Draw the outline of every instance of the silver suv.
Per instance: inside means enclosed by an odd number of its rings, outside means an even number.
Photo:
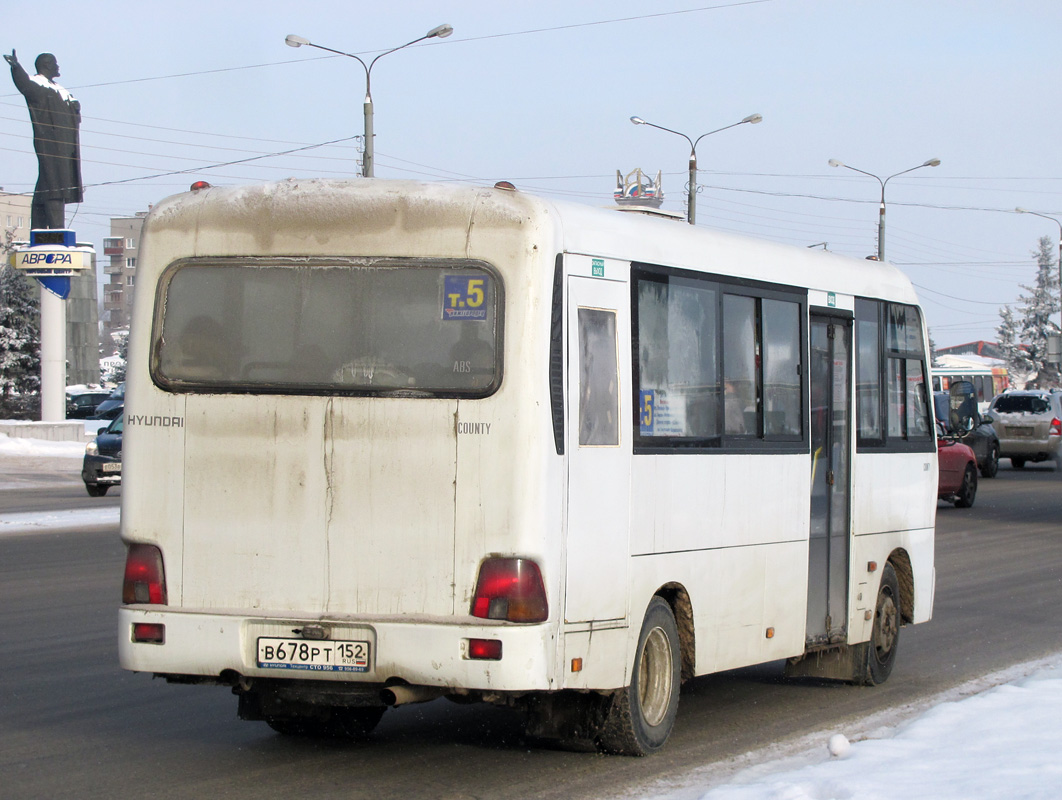
[[[1000,442],[1000,457],[1009,458],[1013,467],[1021,469],[1028,462],[1038,462],[1052,459],[1058,469],[1062,444],[1062,394],[1056,391],[1040,390],[1008,391],[993,398],[988,412]]]

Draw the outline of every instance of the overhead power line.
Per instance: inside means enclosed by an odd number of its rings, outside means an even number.
[[[774,0],[739,0],[733,2],[680,10],[653,13],[640,15],[503,33],[452,39],[445,41],[446,45],[555,32],[583,28],[638,21],[650,19],[700,13],[774,2]],[[310,61],[339,58],[336,54],[271,62],[163,75],[72,86],[67,88],[78,91],[86,89],[199,76],[285,65]],[[357,55],[369,55],[384,51],[380,50],[362,51]],[[441,42],[433,42],[418,46],[436,46],[445,43]],[[1,97],[14,97],[13,93]]]

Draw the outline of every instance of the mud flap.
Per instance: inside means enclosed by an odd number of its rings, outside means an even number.
[[[784,674],[787,679],[806,678],[843,681],[861,685],[866,683],[867,664],[869,643],[865,642],[833,649],[813,651],[801,657],[787,660]]]

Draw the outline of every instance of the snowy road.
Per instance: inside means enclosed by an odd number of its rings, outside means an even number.
[[[697,680],[684,688],[678,727],[665,752],[650,759],[610,759],[544,748],[523,740],[518,722],[504,711],[439,702],[390,711],[371,741],[357,746],[294,741],[273,735],[265,726],[238,722],[228,690],[173,686],[122,672],[115,665],[114,620],[123,551],[117,539],[117,508],[92,507],[76,479],[76,461],[63,473],[72,506],[61,511],[0,513],[0,625],[10,646],[0,649],[0,669],[8,689],[0,722],[0,770],[11,797],[68,795],[73,779],[89,796],[112,797],[131,781],[167,788],[156,796],[258,798],[263,784],[278,796],[405,798],[420,797],[652,798],[662,800],[768,800],[994,798],[1054,798],[1062,781],[1055,763],[1062,742],[1062,627],[1060,509],[1059,476],[1044,470],[1002,471],[999,479],[984,482],[976,507],[966,512],[942,506],[939,515],[937,604],[933,623],[904,630],[900,661],[889,684],[873,689],[783,681],[772,665]],[[843,757],[830,757],[826,743],[839,733],[849,745]],[[25,494],[9,484],[0,488],[8,496]]]

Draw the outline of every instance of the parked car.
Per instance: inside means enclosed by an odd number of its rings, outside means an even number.
[[[110,487],[121,484],[123,423],[124,415],[119,415],[91,441],[87,445],[83,462],[82,477],[88,494],[93,497],[100,497],[106,494]]]
[[[955,438],[972,449],[982,477],[993,478],[997,474],[1001,448],[999,439],[994,428],[989,419],[984,417],[974,408],[970,409],[971,420],[967,429],[960,428],[954,418],[950,403],[950,396],[948,392],[934,392],[934,409],[937,422],[944,426],[945,434]]]
[[[992,399],[988,414],[999,437],[1002,457],[1009,458],[1013,467],[1017,469],[1023,468],[1027,462],[1040,462],[1053,459],[1057,470],[1062,446],[1062,394],[1056,391],[1040,390],[1006,391]]]
[[[948,433],[944,425],[937,421],[938,480],[938,498],[953,503],[958,508],[970,508],[973,504],[977,493],[978,473],[976,458],[972,449],[967,445],[962,443],[957,436]]]
[[[92,390],[67,394],[66,413],[66,419],[86,419],[96,412],[97,407],[110,396],[111,392],[106,390],[97,391]]]
[[[125,383],[122,382],[113,390],[107,399],[100,403],[93,415],[88,418],[92,419],[114,419],[120,414],[124,406],[124,399]]]

